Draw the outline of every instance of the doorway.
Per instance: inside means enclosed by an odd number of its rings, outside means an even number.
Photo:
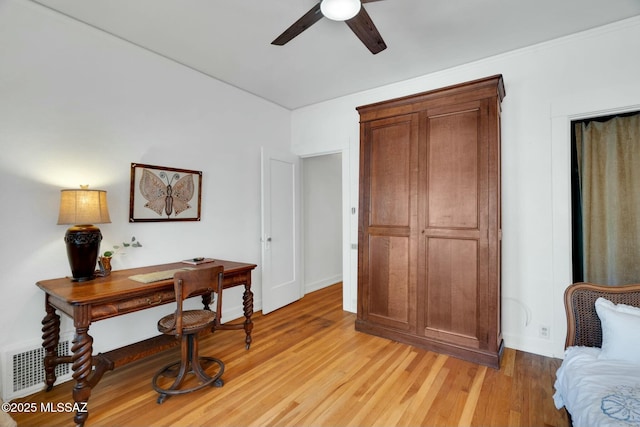
[[[343,275],[342,230],[343,226],[342,211],[342,153],[334,153],[302,158],[302,206],[303,272],[304,293],[312,292],[342,281]]]
[[[640,199],[637,190],[640,186],[640,111],[575,120],[571,122],[571,159],[572,269],[574,282],[586,281],[601,284],[620,285],[640,282],[640,268],[636,260],[640,257]]]

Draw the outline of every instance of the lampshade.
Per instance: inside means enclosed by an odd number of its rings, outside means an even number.
[[[344,21],[352,18],[357,15],[360,10],[361,6],[360,0],[322,0],[320,7],[323,15],[331,20]]]
[[[85,187],[80,189],[71,189],[61,190],[60,207],[59,211],[58,224],[88,224],[109,223],[111,222],[108,210],[107,202],[106,191],[102,190],[90,190]]]
[[[106,190],[89,190],[87,185],[78,189],[61,190],[60,207],[59,211],[58,224],[75,224],[66,231],[65,238],[68,259],[73,275],[72,280],[78,282],[92,280],[95,276],[95,272],[102,235],[99,228],[92,224],[111,223],[107,205]]]

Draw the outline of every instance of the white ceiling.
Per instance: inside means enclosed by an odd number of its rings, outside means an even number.
[[[356,92],[404,80],[617,21],[640,14],[640,0],[388,0],[369,3],[364,5],[389,48],[373,56],[345,24],[324,18],[284,46],[270,45],[271,41],[316,4],[318,0],[34,0],[43,5],[289,109],[293,109]]]

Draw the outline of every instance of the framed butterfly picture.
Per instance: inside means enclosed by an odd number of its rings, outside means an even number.
[[[201,194],[202,172],[190,170],[142,164],[131,163],[130,209],[130,222],[192,221],[199,221],[201,213]]]

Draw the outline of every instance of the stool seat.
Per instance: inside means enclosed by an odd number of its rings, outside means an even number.
[[[183,312],[183,333],[196,333],[209,327],[214,324],[217,313],[207,310],[189,310]],[[158,322],[158,328],[159,332],[169,335],[177,335],[176,330],[176,316],[174,312],[161,318]]]
[[[185,270],[176,272],[174,276],[174,286],[177,307],[175,312],[162,317],[158,322],[157,327],[160,332],[167,335],[172,335],[181,340],[181,359],[165,366],[154,375],[152,382],[152,386],[159,394],[157,401],[160,405],[170,396],[192,392],[211,385],[218,387],[223,385],[222,375],[224,371],[224,364],[221,360],[211,357],[201,357],[198,353],[198,334],[206,330],[213,332],[219,321],[219,309],[215,313],[207,308],[199,310],[183,310],[183,300],[194,294],[205,292],[216,292],[218,301],[217,307],[221,308],[220,301],[222,290],[223,266],[216,266],[211,268],[201,268],[193,270]],[[196,385],[191,380],[188,386],[182,387],[189,374],[193,375]]]

